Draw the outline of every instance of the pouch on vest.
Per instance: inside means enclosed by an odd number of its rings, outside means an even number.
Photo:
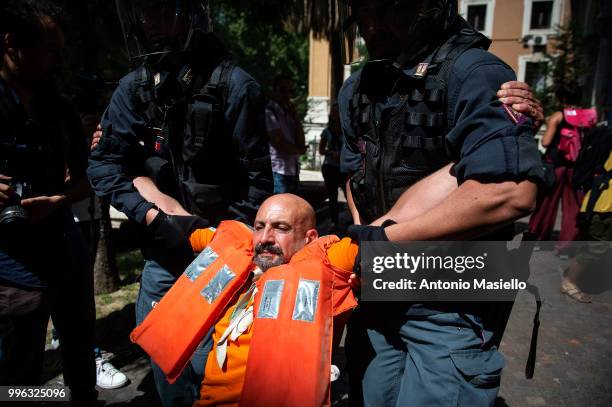
[[[193,102],[188,106],[187,117],[187,124],[185,132],[185,144],[183,150],[183,160],[186,162],[193,162],[203,150],[209,138],[214,136],[213,130],[218,128],[219,102],[209,95],[203,94],[193,95]]]
[[[210,244],[187,268],[184,273],[140,325],[133,330],[130,336],[132,342],[138,344],[165,373],[169,382],[173,383],[178,378],[199,344],[209,330],[218,320],[236,293],[247,282],[252,266],[252,232],[246,225],[235,221],[224,221],[219,226]]]
[[[346,311],[352,307],[336,309],[339,299],[351,294],[348,284],[336,284],[337,272],[327,261],[327,248],[339,239],[334,236],[319,238],[294,255],[290,263],[267,270],[256,284],[258,289],[255,300],[253,331],[244,385],[239,406],[320,406],[329,405],[331,362],[334,323],[345,321]],[[341,277],[347,281],[351,271],[347,271],[348,275]],[[334,320],[334,312],[339,318]]]

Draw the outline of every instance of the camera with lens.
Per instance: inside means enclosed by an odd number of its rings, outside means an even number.
[[[21,204],[21,200],[31,195],[31,189],[29,184],[20,180],[11,180],[10,182],[0,181],[12,187],[15,193],[10,196],[9,200],[6,204],[0,211],[0,225],[21,225],[28,222],[28,213],[25,208]]]
[[[32,196],[32,189],[31,184],[28,180],[28,164],[32,162],[23,153],[24,147],[17,149],[13,149],[11,159],[0,159],[0,174],[11,177],[11,180],[0,180],[0,183],[8,185],[16,192],[10,195],[8,201],[0,210],[0,226],[12,225],[17,226],[28,223],[28,212],[21,204],[21,200]],[[1,154],[7,158],[8,154]]]

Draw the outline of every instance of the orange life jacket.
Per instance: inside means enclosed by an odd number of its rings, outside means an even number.
[[[201,340],[217,321],[234,296],[246,282],[252,269],[252,232],[245,224],[235,221],[224,221],[218,227],[210,243],[191,264],[153,310],[148,315],[142,323],[131,332],[130,339],[142,347],[156,364],[162,369],[170,383],[176,381],[195,351]]]
[[[295,254],[288,264],[268,269],[257,282],[258,291],[255,297],[253,332],[251,341],[244,386],[239,403],[241,407],[260,406],[278,407],[283,406],[321,406],[330,404],[330,380],[334,314],[339,315],[343,310],[334,310],[334,305],[351,293],[347,283],[343,285],[341,290],[335,290],[335,283],[339,281],[335,276],[337,272],[327,259],[327,248],[339,239],[333,235],[316,240]],[[347,302],[350,310],[355,302]]]

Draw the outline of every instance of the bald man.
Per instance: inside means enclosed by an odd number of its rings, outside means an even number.
[[[255,218],[253,236],[253,263],[260,269],[251,276],[253,283],[259,278],[259,272],[265,273],[270,268],[289,263],[294,254],[319,237],[316,228],[315,213],[311,205],[300,197],[290,194],[279,194],[268,198],[261,206]],[[250,325],[232,341],[220,341],[228,329],[231,321],[239,312],[252,306],[254,302],[254,291],[249,288],[253,285],[248,283],[234,296],[235,300],[226,309],[224,314],[215,325],[212,335],[212,348],[206,362],[198,406],[231,405],[238,403],[244,382],[252,331]],[[337,268],[345,271],[344,275],[347,283],[353,268],[357,247],[350,239],[346,238],[330,246],[327,252],[327,257],[330,263]],[[191,235],[192,246],[196,252],[204,249],[215,235],[213,229],[199,229]],[[226,362],[220,364],[218,358],[219,346],[226,354]]]

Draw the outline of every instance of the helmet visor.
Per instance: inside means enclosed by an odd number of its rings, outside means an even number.
[[[209,9],[207,0],[116,0],[117,9],[122,28],[128,54],[131,59],[175,51],[181,51],[187,49],[194,31],[206,32],[210,31]]]
[[[394,14],[394,10],[401,1],[399,0],[376,0],[372,1],[362,0],[339,0],[338,4],[339,10],[339,14],[342,24],[341,37],[341,41],[344,63],[351,64],[359,62],[362,56],[357,46],[360,35],[360,30],[365,29],[359,25],[364,21],[374,21],[378,24],[385,25]]]
[[[442,33],[456,18],[457,0],[339,0],[339,14],[343,25],[341,30],[344,64],[350,64],[356,62],[360,56],[356,46],[359,36],[363,37],[367,45],[372,59],[392,59],[397,58],[402,50],[417,55],[436,33]]]

